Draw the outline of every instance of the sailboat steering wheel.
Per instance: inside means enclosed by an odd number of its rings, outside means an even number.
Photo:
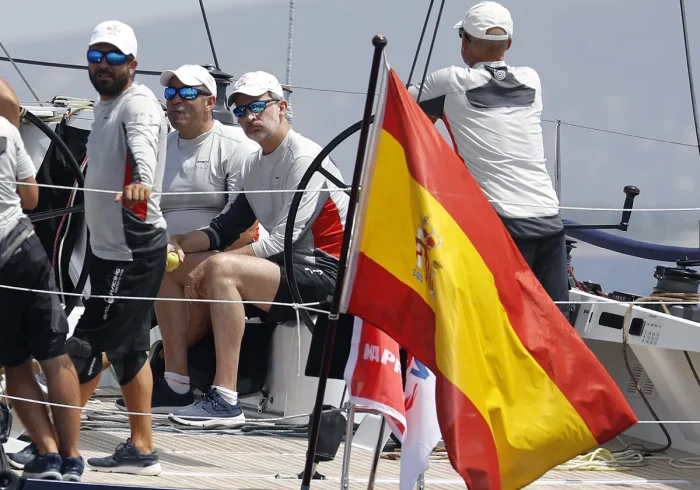
[[[295,192],[291,202],[285,229],[284,242],[284,265],[292,298],[297,305],[304,302],[299,291],[293,265],[294,248],[293,237],[294,224],[302,197],[304,192]],[[314,173],[318,171],[337,186],[343,188],[349,187],[321,166],[323,161],[328,157],[333,150],[350,136],[359,131],[363,121],[359,121],[339,134],[325,146],[312,162],[297,186],[297,191],[305,190]],[[300,316],[309,330],[313,333],[315,325],[307,309],[299,308]],[[371,116],[370,123],[375,119]]]

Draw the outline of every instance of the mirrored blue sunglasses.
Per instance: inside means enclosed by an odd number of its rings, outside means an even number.
[[[122,65],[127,61],[128,56],[120,52],[116,51],[106,53],[96,50],[92,49],[87,51],[87,59],[89,63],[98,64],[102,62],[103,57],[106,57],[107,63],[111,65],[117,66]]]
[[[244,116],[247,108],[254,114],[257,114],[263,111],[269,103],[274,102],[278,102],[278,100],[273,99],[263,100],[255,101],[245,105],[236,106],[232,113],[239,118]]]
[[[212,94],[200,89],[192,87],[183,87],[179,88],[173,87],[167,87],[164,92],[164,96],[166,100],[172,100],[177,95],[179,95],[181,99],[188,100],[194,100],[200,95],[208,96]]]

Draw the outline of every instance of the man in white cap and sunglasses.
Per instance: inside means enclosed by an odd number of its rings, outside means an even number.
[[[133,29],[120,21],[107,21],[98,25],[93,32],[87,53],[89,77],[100,96],[94,107],[94,120],[87,144],[88,162],[84,195],[85,215],[92,255],[89,263],[90,297],[84,301],[85,309],[65,347],[75,364],[81,386],[81,402],[85,405],[97,386],[102,369],[112,365],[130,412],[150,413],[153,381],[148,358],[153,300],[133,300],[128,297],[156,298],[166,266],[167,237],[166,224],[160,209],[160,194],[166,157],[167,121],[159,101],[147,87],[134,80],[137,63],[137,42]],[[151,416],[130,416],[131,436],[111,456],[88,459],[87,464],[92,470],[157,476],[161,470],[158,453],[153,447]]]
[[[568,276],[564,230],[558,211],[559,201],[546,168],[541,125],[542,99],[540,78],[533,68],[508,66],[504,60],[505,54],[512,44],[513,22],[509,10],[496,2],[486,1],[475,4],[454,28],[459,34],[462,58],[467,66],[445,68],[428,75],[420,92],[420,83],[410,86],[409,91],[432,120],[443,119],[457,152],[493,206],[530,267],[554,301],[568,301]],[[568,307],[560,304],[560,308],[568,319]]]
[[[284,304],[294,303],[283,264],[284,238],[290,204],[300,180],[322,148],[317,144],[293,130],[286,117],[287,106],[280,83],[272,74],[258,71],[243,75],[235,84],[228,102],[246,135],[262,147],[246,161],[236,187],[242,191],[227,210],[213,219],[208,226],[180,237],[175,245],[186,254],[220,249],[234,242],[257,218],[270,235],[236,250],[213,254],[192,271],[185,292],[187,298],[207,298],[232,301],[211,303],[210,308],[216,347],[216,373],[212,388],[203,399],[190,408],[174,411],[171,420],[185,425],[200,426],[234,425],[244,421],[236,389],[239,355],[247,314],[271,322],[283,322],[296,319],[296,310]],[[349,196],[319,173],[315,173],[301,200],[293,231],[295,277],[304,303],[326,302],[334,290]],[[342,182],[341,173],[330,159],[326,157],[322,166]],[[261,302],[244,306],[240,300]]]
[[[222,124],[212,116],[217,97],[217,85],[209,71],[201,65],[184,64],[175,70],[164,71],[159,78],[163,86],[168,118],[175,131],[168,135],[167,151],[163,187],[165,193],[182,193],[161,196],[161,206],[170,236],[175,237],[205,226],[235,200],[236,194],[224,194],[233,190],[239,177],[242,163],[250,154],[259,150],[259,145],[247,138],[241,127]],[[189,303],[184,300],[184,288],[188,280],[188,273],[216,250],[180,256],[181,263],[176,269],[165,274],[158,297],[178,298],[184,301],[157,301],[155,307],[163,343],[154,349],[154,366],[164,366],[164,371],[154,368],[154,383],[151,408],[154,413],[166,413],[193,405],[194,396],[191,388],[187,358],[187,349],[198,342],[210,329],[209,306],[204,303]],[[236,249],[254,241],[258,227],[254,224],[229,248]],[[115,401],[118,408],[126,410],[124,399]]]

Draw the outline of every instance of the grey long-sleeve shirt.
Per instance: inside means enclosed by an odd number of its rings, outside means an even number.
[[[275,151],[265,156],[260,150],[251,154],[243,166],[236,188],[244,193],[237,195],[232,205],[213,219],[208,227],[201,228],[210,239],[210,249],[222,249],[231,244],[258,219],[270,235],[251,245],[256,256],[282,263],[283,257],[285,228],[293,193],[279,191],[296,189],[302,177],[322,147],[290,128],[285,139]],[[349,199],[347,195],[319,173],[315,173],[308,185],[299,205],[292,236],[298,261],[321,267],[334,277],[341,249]],[[325,158],[323,167],[342,181],[342,175],[330,158]],[[246,191],[272,191],[271,193],[251,192]]]
[[[167,245],[166,223],[160,208],[160,195],[153,194],[161,192],[165,163],[167,139],[167,124],[165,114],[154,94],[144,85],[134,81],[132,86],[115,99],[97,102],[94,107],[94,120],[87,144],[88,161],[85,186],[90,189],[108,190],[113,192],[85,192],[85,216],[90,235],[90,246],[95,255],[105,260],[126,261],[161,250]],[[147,201],[128,208],[125,202],[114,202],[115,195],[130,183],[141,183],[151,187],[151,195]]]

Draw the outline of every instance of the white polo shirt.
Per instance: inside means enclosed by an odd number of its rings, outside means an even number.
[[[512,67],[502,61],[477,64],[473,67],[450,67],[439,70],[426,77],[419,104],[428,115],[441,118],[449,131],[455,149],[513,236],[523,238],[547,236],[562,230],[562,224],[558,214],[559,202],[545,164],[541,119],[542,104],[540,79],[535,70],[527,67]],[[409,87],[410,94],[416,99],[420,84]]]

